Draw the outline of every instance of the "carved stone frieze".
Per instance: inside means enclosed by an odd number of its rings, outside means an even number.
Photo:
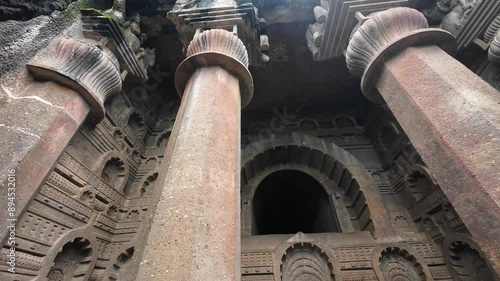
[[[121,65],[121,71],[125,70],[140,79],[144,80],[148,79],[147,67],[151,66],[155,59],[154,50],[141,48],[142,41],[138,38],[142,37],[139,29],[137,31],[140,19],[138,16],[134,17],[127,23],[129,27],[125,28],[118,22],[106,15],[95,10],[82,10],[83,34],[87,37],[98,41],[103,40],[108,41],[107,46],[113,51]],[[119,18],[122,18],[121,14],[125,11],[119,6],[125,5],[125,1],[120,0],[116,0],[114,5],[118,8],[110,11]],[[119,22],[123,23],[123,19]]]
[[[95,123],[103,119],[105,114],[104,103],[107,98],[112,95],[120,92],[122,85],[122,81],[120,75],[118,62],[112,53],[107,52],[92,44],[69,38],[58,38],[47,47],[35,56],[27,65],[31,73],[38,79],[57,81],[62,84],[79,92],[91,106],[90,120]]]
[[[481,1],[475,0],[465,0],[459,2],[444,18],[440,26],[442,28],[455,36],[458,44],[458,48],[461,49],[470,45],[475,39],[480,38],[484,31],[494,20],[500,11],[500,2],[496,0],[485,0]]]
[[[49,174],[46,181],[19,219],[16,232],[17,280],[58,280],[91,280],[95,281],[114,280],[135,280],[134,271],[148,228],[158,196],[155,196],[158,173],[157,169],[166,147],[157,147],[155,142],[145,143],[146,138],[156,139],[162,131],[170,129],[171,122],[159,122],[164,124],[159,129],[155,127],[156,120],[151,120],[147,117],[141,122],[137,122],[137,116],[146,116],[141,110],[144,101],[130,101],[126,95],[130,94],[126,88],[123,94],[114,96],[107,105],[107,116],[97,125],[83,125],[62,154],[54,168]],[[0,280],[10,280],[12,276],[3,265],[0,269]],[[0,260],[5,264],[7,255],[2,253]],[[151,130],[147,131],[145,126],[151,126]]]
[[[237,37],[241,39],[248,52],[249,61],[250,65],[260,65],[264,60],[261,51],[267,49],[269,44],[261,41],[261,33],[265,27],[265,20],[258,18],[257,14],[258,10],[253,6],[251,2],[239,1],[215,1],[209,2],[196,0],[196,1],[177,0],[172,10],[168,13],[168,17],[176,26],[181,42],[186,49],[198,32],[210,29],[223,29],[233,31]],[[263,38],[264,40],[267,36],[262,34]]]
[[[311,25],[306,33],[307,44],[309,49],[313,55],[313,60],[325,60],[337,57],[342,56],[349,41],[352,27],[360,20],[369,14],[387,9],[392,7],[403,6],[412,6],[414,1],[410,0],[397,0],[393,1],[381,0],[343,0],[333,1],[321,1],[321,6],[314,7],[314,12],[317,22]]]

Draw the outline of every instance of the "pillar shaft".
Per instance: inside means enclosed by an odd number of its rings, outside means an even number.
[[[441,187],[447,197],[478,245],[469,245],[483,253],[495,272],[500,273],[500,184],[500,93],[449,55],[455,48],[455,38],[450,34],[440,29],[429,28],[425,17],[417,10],[401,7],[387,10],[373,15],[359,26],[351,38],[346,53],[346,60],[349,70],[355,75],[362,76],[362,89],[365,96],[370,100],[387,104]],[[448,236],[446,243],[453,243],[453,236]]]
[[[453,206],[496,271],[500,273],[500,186],[500,93],[438,47],[433,45],[426,47],[407,47],[382,65],[381,73],[375,85],[426,164],[427,164]]]
[[[232,281],[240,279],[240,222],[239,206],[240,166],[240,92],[238,79],[222,68],[216,67],[200,67],[191,77],[186,86],[181,104],[166,155],[167,172],[160,201],[158,205],[139,276],[140,280],[170,280],[174,281],[189,280],[223,280]]]
[[[248,103],[253,93],[253,83],[248,68],[248,55],[245,47],[239,38],[232,33],[221,29],[213,29],[196,34],[187,49],[188,58],[181,63],[176,72],[176,88],[182,99],[161,169],[159,183],[163,182],[160,198],[138,276],[140,280],[200,281],[209,280],[231,281],[240,280],[240,115],[241,107]]]
[[[80,94],[75,91],[59,85],[53,82],[35,82],[19,96],[9,92],[10,101],[1,108],[0,115],[0,155],[3,155],[0,159],[0,182],[2,186],[0,197],[2,198],[0,216],[0,236],[5,243],[7,230],[8,219],[16,219],[28,204],[40,185],[52,168],[68,143],[83,122],[90,111],[90,107]],[[7,184],[9,175],[15,175],[15,212],[11,214],[7,211]],[[15,170],[14,174],[8,170]]]
[[[16,219],[21,216],[44,182],[46,177],[56,164],[59,157],[82,123],[88,118],[92,123],[100,122],[104,116],[104,102],[107,97],[121,90],[121,79],[116,60],[94,45],[73,39],[57,38],[45,49],[40,52],[26,65],[35,78],[48,82],[33,81],[23,92],[11,92],[8,88],[1,86],[6,100],[0,112],[0,196],[2,200],[0,204],[4,209],[0,213],[0,238],[5,243],[8,232],[7,226]],[[15,212],[7,212],[7,204],[14,196]],[[14,187],[12,183],[15,178],[15,191],[6,187]]]

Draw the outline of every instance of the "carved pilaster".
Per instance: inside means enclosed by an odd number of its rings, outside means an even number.
[[[433,45],[437,45],[451,53],[456,50],[455,43],[453,36],[449,33],[440,29],[428,28],[427,20],[419,11],[409,8],[399,7],[380,12],[373,15],[361,25],[356,27],[353,32],[346,51],[346,59],[347,67],[354,76],[362,77],[362,81],[361,85],[363,92],[367,98],[375,102],[384,102],[371,83],[377,79],[375,79],[379,72],[377,70],[383,62],[406,47],[412,46]]]
[[[241,40],[232,33],[221,29],[211,29],[198,34],[192,40],[187,49],[187,59],[183,61],[176,71],[175,77],[175,81],[177,92],[182,95],[185,87],[191,76],[197,68],[205,66],[220,66],[238,78],[240,82],[241,102],[243,107],[249,103],[253,95],[253,81],[247,67],[249,63],[247,50]]]
[[[104,101],[111,95],[120,92],[122,85],[122,81],[120,75],[118,62],[113,54],[105,52],[95,45],[73,39],[58,38],[45,49],[39,53],[27,64],[28,68],[37,79],[56,81],[80,93],[83,97],[91,106],[91,111],[89,115],[90,122],[97,122],[101,121],[105,114]]]

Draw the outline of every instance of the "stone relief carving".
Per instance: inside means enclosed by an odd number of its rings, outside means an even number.
[[[443,20],[456,6],[460,4],[460,1],[464,2],[462,1],[464,0],[438,0],[433,7],[420,11],[424,14],[428,21],[430,26],[436,25],[440,25]]]
[[[462,257],[461,265],[466,261],[474,265],[466,269],[456,264],[457,269],[466,270],[471,277],[463,280],[490,280],[491,272],[477,250],[455,250],[451,259],[446,258],[449,251],[446,240],[470,241],[462,237],[470,237],[468,231],[440,189],[438,185],[392,115],[384,115],[384,108],[375,108],[373,112],[368,114],[366,124],[360,124],[357,119],[349,115],[325,116],[320,117],[296,115],[286,121],[287,125],[276,135],[272,136],[271,121],[259,120],[244,126],[243,141],[249,151],[257,149],[264,150],[262,154],[254,153],[251,161],[242,167],[242,231],[244,235],[242,239],[242,280],[296,280],[312,271],[300,266],[295,267],[292,271],[287,265],[287,259],[302,257],[308,260],[301,264],[305,264],[314,259],[320,260],[315,265],[320,267],[315,272],[315,276],[307,276],[313,280],[331,280],[327,278],[340,278],[351,281],[368,280],[453,280],[454,276],[452,259]],[[253,199],[249,190],[256,187],[262,181],[263,169],[269,173],[274,171],[269,161],[276,161],[282,169],[298,169],[305,170],[315,167],[315,161],[303,162],[299,165],[288,165],[286,161],[301,159],[299,149],[293,149],[293,142],[289,142],[285,149],[275,148],[272,153],[266,152],[265,145],[251,145],[258,139],[260,144],[267,142],[286,142],[287,136],[299,131],[304,134],[315,135],[346,148],[363,142],[363,138],[350,138],[346,136],[356,134],[370,138],[374,145],[372,152],[378,154],[381,165],[371,166],[369,149],[360,151],[356,155],[366,160],[361,162],[376,182],[382,199],[386,205],[390,225],[396,231],[386,237],[396,234],[406,241],[402,243],[385,243],[356,229],[349,231],[349,240],[342,240],[342,233],[302,233],[273,235],[273,238],[244,232],[252,225],[246,210],[252,205]],[[333,251],[334,255],[321,261],[321,250],[312,255],[313,241],[320,241]],[[287,255],[283,256],[279,244],[293,241],[303,242]],[[340,273],[330,276],[321,272],[331,273],[331,267],[340,267]],[[380,138],[380,132],[389,127],[392,133]],[[302,150],[314,143],[309,139],[302,144]],[[474,270],[485,277],[476,277]],[[322,163],[329,163],[324,157]],[[332,264],[322,269],[322,265]],[[378,215],[372,211],[370,216]],[[273,270],[264,270],[270,266]],[[301,138],[294,137],[295,142]],[[287,158],[281,158],[277,156],[282,155]],[[340,138],[336,135],[345,135]],[[336,196],[333,190],[332,197]]]
[[[447,14],[443,19],[440,27],[454,34],[460,29],[462,28],[464,22],[469,16],[471,12],[475,6],[478,2],[477,0],[459,0],[454,3],[454,6]],[[453,5],[448,5],[451,7]]]
[[[157,169],[166,146],[159,148],[155,144],[146,144],[144,140],[150,138],[158,138],[161,132],[169,130],[172,123],[148,117],[139,122],[129,122],[129,116],[143,116],[144,101],[130,102],[126,88],[122,95],[115,95],[106,106],[106,117],[96,125],[84,125],[70,143],[38,194],[23,216],[19,218],[18,245],[17,251],[18,259],[23,261],[16,276],[20,280],[32,280],[34,275],[39,280],[135,280],[130,271],[139,256],[156,201],[154,194],[158,173]],[[10,280],[9,273],[0,268],[0,280]],[[140,123],[148,125],[153,131],[140,130]],[[163,114],[169,117],[174,114]]]
[[[477,250],[473,249],[467,242],[463,241],[454,241],[449,246],[449,253],[454,271],[460,280],[476,280],[493,281],[494,279],[493,275],[484,259]]]
[[[307,243],[301,243],[303,244],[293,245],[287,250],[282,258],[281,273],[282,277],[281,280],[292,281],[300,281],[304,280],[317,281],[331,281],[335,280],[332,266],[329,262],[329,258],[321,249],[314,245]]]
[[[414,281],[428,280],[423,272],[421,265],[416,261],[415,257],[410,254],[404,250],[397,248],[388,248],[381,253],[380,260],[380,267],[384,280],[389,281],[403,280]]]

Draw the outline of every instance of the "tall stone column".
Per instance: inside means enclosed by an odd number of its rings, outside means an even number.
[[[121,79],[116,60],[112,55],[91,44],[71,39],[58,38],[28,63],[28,69],[40,81],[35,81],[20,93],[14,93],[2,86],[2,90],[7,101],[0,109],[0,194],[2,210],[0,212],[0,237],[5,241],[8,230],[7,226],[21,216],[23,211],[32,199],[70,140],[87,117],[90,122],[96,123],[104,118],[104,102],[107,96],[121,91]],[[8,193],[16,193],[13,197],[15,211],[7,213]],[[6,188],[15,187],[15,192]]]
[[[250,101],[253,90],[252,78],[247,69],[248,57],[244,44],[232,33],[217,28],[195,35],[187,50],[187,58],[178,68],[176,74],[176,87],[182,98],[181,104],[167,149],[160,173],[163,177],[163,187],[139,272],[138,280],[200,281],[205,280],[231,281],[240,280],[240,109]]]
[[[500,273],[500,93],[448,54],[454,50],[454,37],[442,30],[428,28],[426,19],[418,11],[407,8],[395,8],[374,15],[360,26],[351,38],[346,55],[348,66],[352,73],[362,77],[362,89],[365,96],[372,101],[386,103],[431,171],[495,271]]]

